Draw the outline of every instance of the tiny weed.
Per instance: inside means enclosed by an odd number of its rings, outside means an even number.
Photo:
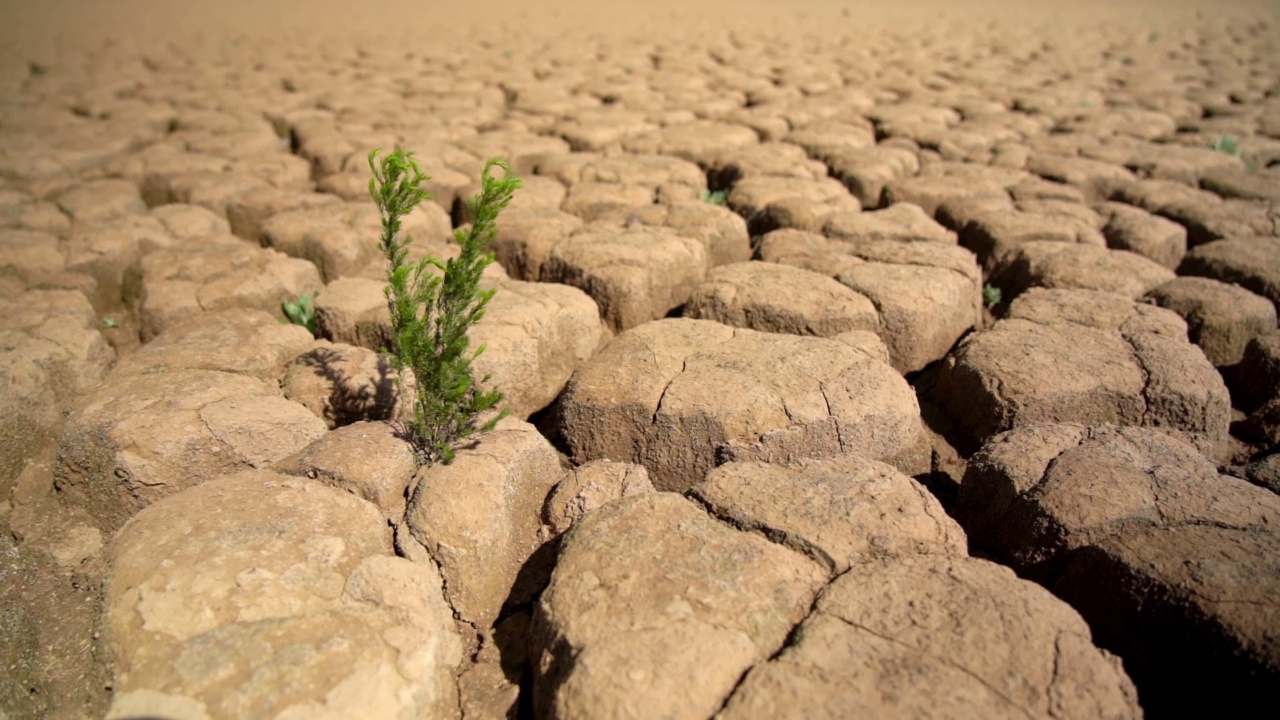
[[[512,59],[514,56],[514,50],[508,49],[503,51],[503,57],[507,59]]]
[[[103,320],[103,327],[109,329],[117,327],[117,322],[114,318],[110,317],[104,317]]]
[[[718,190],[716,191],[704,190],[701,194],[700,198],[703,202],[715,205],[724,206],[727,204],[727,199],[729,194],[729,190]]]
[[[293,301],[287,301],[282,304],[282,309],[291,324],[297,325],[305,328],[314,336],[316,331],[315,326],[315,312],[313,301],[318,295],[318,290],[309,295],[303,294]]]
[[[1241,157],[1241,151],[1238,144],[1238,140],[1234,137],[1229,135],[1220,135],[1215,141],[1213,145],[1213,149],[1219,152],[1237,157]]]
[[[999,288],[990,284],[984,286],[982,293],[983,295],[983,302],[987,309],[992,309],[1002,301],[1002,290]]]
[[[1148,34],[1147,39],[1149,43],[1153,43],[1159,40],[1161,34],[1157,31],[1150,31]]]
[[[471,376],[471,362],[485,350],[483,343],[473,351],[469,348],[468,329],[482,318],[494,291],[477,289],[484,269],[495,260],[487,247],[496,235],[496,219],[522,184],[503,161],[491,159],[483,169],[481,194],[470,199],[472,226],[454,231],[461,255],[445,262],[431,256],[407,263],[407,248],[413,238],[401,234],[401,219],[430,196],[420,185],[430,178],[422,173],[411,152],[397,150],[377,161],[380,150],[374,149],[367,158],[373,175],[368,188],[381,213],[383,232],[379,246],[389,265],[385,290],[392,327],[392,347],[388,353],[402,399],[407,395],[404,379],[407,370],[414,374],[413,419],[405,423],[406,435],[415,448],[420,463],[451,462],[455,455],[453,444],[476,433],[491,430],[508,412],[507,408],[477,428],[477,416],[496,407],[504,397],[498,390],[480,392]],[[504,171],[501,179],[490,175],[494,167]]]

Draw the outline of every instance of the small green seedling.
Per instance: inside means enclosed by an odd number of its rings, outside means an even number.
[[[1002,290],[999,288],[990,284],[984,286],[982,293],[983,295],[983,302],[987,309],[992,309],[1002,301]]]
[[[714,191],[706,190],[702,191],[700,198],[705,203],[721,206],[727,205],[727,199],[730,192],[726,189]]]
[[[1234,137],[1230,135],[1221,135],[1214,141],[1213,149],[1219,152],[1237,157],[1241,157],[1241,150],[1239,149],[1238,140]]]
[[[454,231],[460,249],[459,256],[445,262],[430,256],[414,262],[407,261],[407,249],[413,238],[401,234],[401,219],[430,196],[420,185],[431,178],[422,173],[411,152],[397,150],[378,160],[379,149],[374,149],[367,158],[373,175],[368,188],[382,215],[381,251],[388,261],[386,295],[393,333],[388,353],[402,401],[411,399],[414,416],[404,424],[405,435],[414,447],[420,463],[451,462],[455,456],[454,444],[476,433],[491,430],[509,412],[506,408],[477,428],[477,416],[497,407],[504,397],[498,390],[480,391],[471,376],[471,362],[485,351],[484,344],[471,351],[467,330],[482,318],[495,290],[479,291],[478,284],[485,268],[495,260],[488,246],[496,235],[498,213],[508,205],[521,182],[500,159],[492,159],[483,167],[481,194],[470,199],[471,226]],[[406,371],[413,372],[413,398],[408,398],[405,382]],[[496,168],[504,172],[501,178],[490,174]]]
[[[314,300],[318,295],[318,291],[314,291],[311,295],[301,294],[295,301],[287,301],[282,304],[282,309],[290,323],[306,328],[314,336],[316,331],[315,324],[315,317]]]
[[[1149,43],[1153,43],[1159,40],[1161,34],[1157,31],[1150,31],[1148,34],[1147,39]]]
[[[117,322],[114,318],[110,317],[104,317],[103,320],[103,327],[108,329],[117,328]]]

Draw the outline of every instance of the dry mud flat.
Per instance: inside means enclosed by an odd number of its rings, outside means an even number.
[[[338,4],[253,3],[191,9],[144,2],[11,8],[0,76],[0,718],[226,718],[1127,718],[1239,713],[1275,698],[1280,658],[1280,16],[1262,4],[1133,3],[1056,15],[993,2],[959,10],[911,3],[889,10],[834,3],[608,11],[571,5],[513,8],[481,36],[479,9],[370,15]],[[447,256],[486,158],[503,156],[526,181],[501,223],[485,285],[498,291],[472,339],[490,346],[477,367],[507,394],[513,415],[450,465],[421,468],[388,423],[400,414],[381,347],[387,334],[376,211],[367,194],[369,148],[416,149],[435,197],[406,220],[417,251]],[[281,302],[317,292],[316,335],[283,321]]]

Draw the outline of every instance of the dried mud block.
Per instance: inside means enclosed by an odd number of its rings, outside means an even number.
[[[455,675],[462,661],[462,645],[442,592],[442,579],[434,567],[392,556],[391,537],[383,517],[369,502],[313,481],[261,470],[221,477],[150,506],[123,528],[110,546],[105,611],[116,663],[113,702],[107,717],[315,717],[326,713],[373,718],[412,716],[459,717]]]
[[[785,141],[801,147],[811,157],[825,162],[826,158],[843,151],[868,149],[874,147],[876,142],[875,129],[871,122],[861,118],[850,120],[830,118],[821,118],[803,124],[786,135]]]
[[[261,227],[262,244],[291,256],[311,261],[319,270],[324,282],[328,283],[340,278],[372,273],[372,277],[385,276],[385,260],[378,249],[382,230],[379,209],[371,202],[349,202],[316,206],[279,213],[266,220]],[[422,203],[403,219],[403,232],[415,239],[409,247],[411,261],[425,253],[441,256],[453,236],[451,222],[447,214],[436,205]]]
[[[884,188],[891,182],[916,175],[921,171],[918,155],[910,149],[885,145],[878,145],[863,149],[838,149],[822,158],[830,168],[831,175],[842,182],[852,195],[857,198],[864,208],[882,207]]]
[[[391,524],[398,524],[404,517],[410,487],[418,468],[417,458],[412,446],[391,423],[358,421],[329,432],[303,450],[275,463],[272,469],[283,474],[308,478],[353,494],[375,505]]]
[[[655,190],[649,186],[626,182],[580,182],[571,187],[560,209],[589,221],[598,215],[615,209],[648,205],[655,200]]]
[[[1072,185],[1081,191],[1088,202],[1096,202],[1108,199],[1117,187],[1137,179],[1134,173],[1119,164],[1082,157],[1071,157],[1040,152],[1035,152],[1028,159],[1027,169],[1045,179]]]
[[[567,531],[589,513],[619,499],[645,493],[656,492],[645,469],[642,465],[599,460],[589,462],[572,470],[572,474],[557,485],[548,497],[545,514],[547,522],[557,535]]]
[[[1177,312],[1187,323],[1190,340],[1199,346],[1216,367],[1237,365],[1244,355],[1246,345],[1254,338],[1275,333],[1277,326],[1276,308],[1270,301],[1239,286],[1201,277],[1179,277],[1158,287],[1147,294],[1147,299],[1160,306]]]
[[[703,504],[711,514],[740,529],[754,532],[817,561],[834,577],[865,561],[878,558],[901,557],[924,553],[963,557],[968,553],[964,533],[922,486],[887,464],[855,456],[818,460],[802,460],[789,466],[747,461],[724,464],[709,472],[705,480],[691,488],[689,496]]]
[[[1161,180],[1140,180],[1116,186],[1109,199],[1133,205],[1178,223],[1187,229],[1187,246],[1191,248],[1225,238],[1275,235],[1277,225],[1277,217],[1273,207],[1266,202],[1226,199],[1206,190],[1197,189],[1181,183]]]
[[[1271,399],[1280,396],[1280,333],[1273,332],[1253,338],[1245,346],[1232,390],[1233,398],[1238,406],[1246,411],[1251,411]]]
[[[1137,719],[1143,716],[1135,691],[1118,658],[1094,646],[1088,626],[1074,611],[1049,593],[993,563],[961,556],[922,555],[906,557],[864,559],[825,588],[782,652],[748,671],[718,716],[726,718],[967,717],[1002,718],[1048,717]]]
[[[1200,187],[1215,193],[1226,199],[1258,200],[1272,202],[1280,202],[1280,190],[1277,186],[1278,179],[1274,173],[1261,172],[1250,173],[1238,168],[1206,169],[1200,173],[1199,180]]]
[[[424,466],[413,479],[405,522],[415,541],[425,548],[445,579],[445,595],[459,620],[482,632],[490,629],[507,610],[530,604],[546,584],[556,557],[549,544],[551,532],[543,523],[543,510],[550,492],[567,474],[554,447],[530,424],[509,417],[492,430],[477,437],[472,447],[460,449],[453,463]]]
[[[1081,289],[1112,293],[1136,300],[1157,287],[1176,278],[1173,271],[1135,253],[1090,245],[1049,241],[1032,241],[1021,244],[994,265],[988,281],[1003,290],[1006,302],[1033,286],[1054,289]]]
[[[1047,586],[1078,610],[1094,629],[1097,642],[1122,656],[1149,712],[1169,712],[1190,707],[1205,711],[1225,705],[1242,711],[1269,695],[1280,672],[1280,655],[1274,641],[1277,612],[1265,599],[1277,592],[1280,497],[1243,480],[1218,474],[1215,464],[1186,443],[1156,429],[1108,426],[1032,425],[995,437],[970,462],[955,512],[976,546]],[[1192,682],[1206,677],[1232,691],[1227,699],[1210,700],[1190,689]],[[1201,666],[1204,657],[1214,657],[1212,667]]]
[[[121,299],[137,318],[143,342],[149,341],[169,328],[210,312],[238,309],[262,311],[280,320],[287,320],[281,307],[303,295],[310,295],[323,287],[319,272],[311,262],[289,256],[276,250],[253,246],[234,236],[220,235],[202,239],[199,243],[151,251],[133,262],[123,273]]]
[[[80,292],[35,290],[0,298],[0,410],[0,498],[8,499],[14,481],[45,440],[57,435],[66,410],[74,406],[99,383],[115,360],[115,353],[98,330],[100,322],[85,297]]]
[[[643,113],[612,106],[575,112],[569,117],[555,125],[555,134],[567,141],[573,152],[617,151],[631,138],[650,134],[658,130],[658,126],[647,121]]]
[[[477,378],[490,377],[481,387],[500,389],[504,396],[503,404],[517,417],[525,418],[549,405],[562,391],[574,371],[593,356],[612,336],[601,320],[596,304],[585,292],[573,287],[549,283],[530,283],[508,280],[495,285],[497,292],[486,308],[485,317],[470,330],[471,347],[486,346],[486,350],[472,365]]]
[[[1106,221],[1102,230],[1109,247],[1139,254],[1163,266],[1176,270],[1186,253],[1187,241],[1187,231],[1181,225],[1138,208],[1123,203],[1103,203],[1099,208]]]
[[[765,236],[758,250],[763,261],[799,267],[831,277],[872,302],[880,318],[877,332],[889,348],[893,366],[903,373],[916,371],[946,355],[960,337],[977,324],[981,310],[981,273],[969,251],[954,245],[935,242],[901,242],[897,240],[870,240],[852,243],[794,230],[777,230]]]
[[[585,225],[583,218],[555,209],[537,208],[531,209],[504,211],[495,236],[490,246],[497,262],[514,279],[535,282],[540,280],[543,265],[550,256],[552,247]]]
[[[768,332],[825,337],[830,337],[852,330],[880,331],[880,319],[875,305],[868,299],[831,278],[801,268],[769,262],[752,262],[731,264],[713,269],[685,306],[683,317],[716,321],[726,325]]]
[[[827,178],[827,167],[821,162],[810,158],[803,148],[789,142],[763,142],[758,145],[752,145],[720,151],[709,163],[706,177],[714,178],[717,187],[730,187],[745,179],[757,177],[786,177],[817,181]]]
[[[837,212],[858,213],[863,207],[838,180],[826,177],[815,179],[785,177],[757,176],[741,180],[734,186],[727,199],[728,206],[747,220],[752,233],[757,235],[781,228],[791,228],[820,233],[827,218]]]
[[[919,176],[890,181],[884,188],[884,203],[890,207],[900,203],[909,203],[921,208],[929,217],[933,217],[942,204],[951,201],[979,198],[993,198],[1004,199],[1008,197],[1008,192],[1001,183],[989,180],[963,183],[957,182],[954,177],[944,176]]]
[[[303,405],[324,420],[331,429],[362,421],[388,421],[398,418],[401,410],[393,370],[388,357],[367,348],[318,339],[312,348],[298,355],[285,370],[281,380],[281,387],[285,397]]]
[[[587,228],[555,244],[540,273],[542,282],[562,283],[581,289],[598,304],[602,318],[613,331],[619,332],[667,315],[672,310],[685,304],[711,267],[705,243],[667,230],[638,227],[618,233]]]
[[[990,274],[1025,244],[1036,242],[1053,242],[1067,245],[1078,244],[1106,248],[1106,239],[1098,228],[1073,217],[1026,212],[994,205],[974,205],[954,207],[949,202],[940,212],[941,223],[957,230],[961,245],[975,254],[984,272]]]
[[[696,195],[707,187],[707,176],[697,164],[686,159],[661,155],[616,154],[596,156],[583,163],[573,184],[584,183],[619,184],[644,186],[655,192],[660,188],[684,187]]]
[[[695,120],[690,122],[669,125],[652,134],[629,139],[623,144],[626,149],[635,153],[668,155],[695,163],[704,168],[710,165],[720,153],[735,148],[759,144],[759,138],[755,131],[740,125],[708,120]]]
[[[920,207],[909,203],[898,203],[881,210],[854,213],[838,212],[828,217],[822,228],[822,234],[830,238],[856,244],[869,241],[888,240],[903,242],[935,242],[951,244],[957,244],[956,234],[937,223]]]
[[[738,532],[709,517],[690,501],[669,493],[647,493],[618,500],[586,516],[564,539],[551,583],[539,600],[533,622],[535,676],[534,707],[539,716],[565,718],[634,717],[642,705],[646,715],[712,715],[720,708],[747,669],[763,661],[783,645],[791,628],[803,618],[826,576],[818,564],[755,535]]]
[[[59,208],[77,223],[107,222],[126,215],[144,214],[147,210],[137,185],[127,180],[119,179],[102,179],[81,184],[60,194],[55,200]]]
[[[317,192],[308,192],[271,189],[238,197],[227,205],[227,217],[230,233],[256,244],[262,240],[262,229],[267,220],[276,215],[287,212],[341,203],[342,199],[332,194]],[[366,198],[368,195],[367,179],[363,188]]]
[[[1185,435],[1207,454],[1216,457],[1226,452],[1231,401],[1221,377],[1200,349],[1186,340],[1186,323],[1173,312],[1106,293],[1084,290],[1031,289],[1012,303],[1008,315],[990,329],[968,336],[947,359],[938,390],[950,416],[974,447],[994,435],[1023,425],[1047,422],[1109,423],[1160,428]]]
[[[1256,236],[1225,239],[1199,246],[1190,251],[1178,268],[1179,274],[1207,277],[1227,283],[1234,283],[1271,301],[1276,307],[1280,309],[1280,237],[1268,237]]]
[[[603,459],[643,464],[659,490],[682,491],[699,482],[715,465],[734,460],[784,460],[858,453],[895,464],[914,474],[924,439],[917,402],[902,377],[882,360],[883,347],[864,348],[835,339],[792,336],[731,328],[714,322],[681,318],[653,321],[620,335],[576,372],[558,403],[560,430],[573,457],[580,462]]]

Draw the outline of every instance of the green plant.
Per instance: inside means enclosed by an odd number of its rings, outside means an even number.
[[[381,250],[388,262],[386,294],[392,327],[392,348],[388,351],[402,401],[409,395],[405,386],[405,370],[413,372],[412,419],[405,422],[406,438],[414,445],[420,463],[452,462],[455,443],[476,433],[492,429],[508,412],[506,408],[477,428],[477,416],[496,407],[504,397],[498,390],[480,392],[471,376],[471,362],[486,350],[483,344],[471,352],[467,330],[482,318],[494,291],[477,289],[484,270],[495,258],[487,246],[496,234],[496,219],[522,184],[505,163],[493,158],[483,168],[481,193],[469,201],[473,223],[454,232],[461,254],[445,262],[430,256],[408,263],[407,248],[413,239],[401,235],[401,219],[430,195],[420,187],[427,180],[410,152],[396,150],[377,162],[378,148],[369,153],[369,164],[373,175],[368,188],[382,215]],[[490,174],[494,167],[504,171],[500,179]]]
[[[1219,135],[1216,139],[1212,148],[1219,152],[1237,157],[1241,156],[1241,151],[1236,138],[1230,135]]]
[[[716,190],[718,191],[703,190],[699,198],[704,202],[715,205],[723,206],[727,204],[727,200],[729,193],[728,189]]]
[[[298,296],[296,300],[282,303],[282,309],[285,315],[292,324],[304,327],[314,336],[316,332],[315,323],[315,312],[313,301],[318,295],[318,290],[309,295],[303,294]]]
[[[1002,290],[999,288],[990,284],[986,284],[982,291],[984,305],[989,309],[992,309],[1002,301]]]
[[[104,317],[103,320],[103,327],[108,329],[115,328],[119,325],[114,318],[110,317]]]

